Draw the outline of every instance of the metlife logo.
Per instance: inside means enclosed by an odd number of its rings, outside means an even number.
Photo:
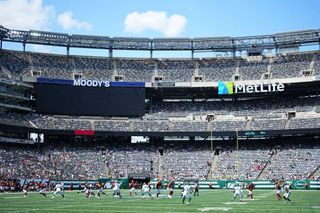
[[[223,82],[219,81],[218,84],[218,93],[219,95],[228,94],[233,94],[233,91],[234,85],[232,81],[228,82]]]
[[[233,84],[235,83],[231,81],[229,82],[223,82],[219,81],[218,84],[218,94],[221,95],[226,95],[242,93],[260,93],[279,92],[283,92],[285,88],[284,84],[276,82],[274,83],[263,83],[248,85],[250,84]]]

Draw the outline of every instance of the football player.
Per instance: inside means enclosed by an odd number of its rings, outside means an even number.
[[[44,183],[40,184],[40,189],[39,193],[41,194],[45,197],[47,197],[46,194],[46,186],[47,186],[46,182],[42,182]]]
[[[199,182],[197,181],[195,182],[194,191],[194,196],[197,196],[195,195],[199,196]]]
[[[284,190],[285,192],[283,196],[283,199],[284,197],[286,204],[288,201],[291,205],[292,202],[290,198],[291,192],[290,187],[291,185],[290,184],[285,186],[284,185]]]
[[[56,183],[56,187],[55,185],[53,196],[50,198],[54,198],[56,194],[60,194],[65,200],[64,192],[63,183],[58,183],[57,185]]]
[[[247,197],[251,197],[249,198],[253,199],[253,193],[254,185],[251,181],[250,183],[247,187],[248,191],[248,193]]]
[[[133,180],[132,180],[129,185],[130,191],[129,195],[130,193],[130,197],[132,197],[132,193],[134,193],[137,197],[138,193],[136,191],[136,187],[135,189],[136,185],[136,182]]]
[[[174,179],[171,179],[171,180],[167,186],[167,190],[169,191],[168,197],[171,198],[172,198],[173,192],[174,192],[173,189],[174,183]]]
[[[30,185],[27,181],[26,185],[23,190],[24,194],[24,197],[26,197],[30,189]]]
[[[160,193],[161,195],[161,191],[162,183],[160,179],[156,184],[156,192],[157,194],[156,195],[158,200]]]
[[[117,196],[121,199],[122,198],[120,189],[120,185],[119,185],[118,181],[114,181],[112,182],[113,192],[113,196]]]
[[[185,185],[184,185],[182,193],[182,204],[184,204],[185,200],[187,199],[189,200],[185,203],[188,205],[190,205],[191,197],[189,194],[191,190],[191,187],[187,184]]]
[[[143,183],[142,190],[141,188],[142,194],[142,198],[144,199],[145,198],[144,194],[146,193],[147,194],[152,198],[151,192],[150,191],[150,187],[147,185],[149,184]]]
[[[243,197],[242,190],[238,182],[235,186],[233,191],[234,195],[232,200],[231,201],[235,200],[237,196],[238,197],[240,198],[240,201],[242,201]]]
[[[280,181],[278,179],[276,186],[276,196],[278,200],[281,200],[282,198],[281,193],[282,189]]]

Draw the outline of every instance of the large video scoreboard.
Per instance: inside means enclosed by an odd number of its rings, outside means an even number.
[[[145,89],[144,82],[113,82],[89,80],[65,80],[38,78],[36,86],[36,113],[56,114],[69,115],[102,116],[126,116],[131,117],[144,115],[145,111]]]

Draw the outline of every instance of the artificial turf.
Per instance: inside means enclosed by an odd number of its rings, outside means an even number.
[[[292,204],[286,203],[282,200],[277,200],[275,194],[275,190],[254,190],[254,200],[246,199],[240,202],[238,198],[231,202],[233,195],[232,190],[200,190],[200,197],[193,197],[189,205],[183,204],[180,195],[181,190],[176,189],[172,199],[167,198],[167,191],[163,190],[159,199],[156,199],[154,189],[153,192],[153,199],[147,197],[143,199],[139,193],[139,197],[129,197],[129,190],[122,190],[123,199],[112,197],[112,192],[107,190],[107,196],[103,195],[100,199],[95,197],[89,198],[85,198],[85,194],[79,194],[75,191],[69,191],[65,192],[65,199],[58,195],[52,200],[52,192],[48,192],[46,198],[38,193],[29,193],[25,198],[22,193],[8,193],[0,194],[0,212],[20,213],[21,212],[105,212],[131,212],[170,212],[174,213],[193,212],[275,212],[279,213],[296,212],[320,212],[320,190],[316,191],[302,191],[304,190],[293,191],[291,196]],[[243,194],[246,195],[245,189]]]

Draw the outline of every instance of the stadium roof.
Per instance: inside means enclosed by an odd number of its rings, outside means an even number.
[[[284,32],[268,35],[264,35],[237,37],[207,37],[203,38],[199,37],[195,38],[145,38],[123,37],[93,36],[95,35],[70,35],[63,33],[58,33],[52,32],[31,30],[27,31],[8,29],[0,25],[0,37],[1,41],[17,42],[24,43],[60,46],[69,48],[71,47],[94,48],[116,50],[171,50],[188,50],[195,51],[199,50],[218,51],[240,51],[253,49],[275,49],[283,47],[295,47],[303,45],[320,44],[320,29],[314,29],[289,32]]]

